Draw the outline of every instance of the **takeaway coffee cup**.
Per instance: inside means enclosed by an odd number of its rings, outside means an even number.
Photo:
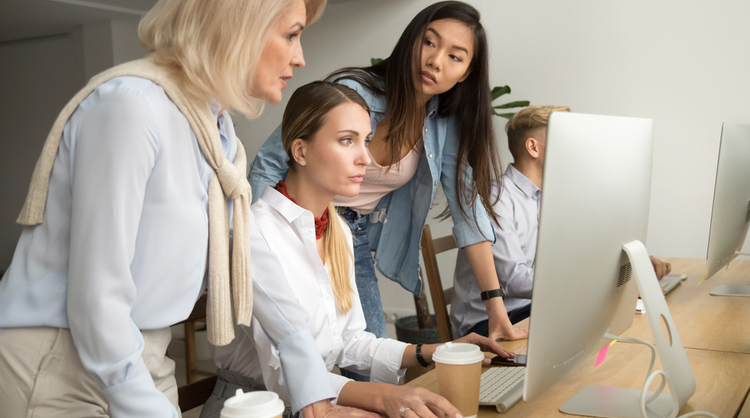
[[[282,401],[275,392],[262,391],[258,391],[243,393],[242,389],[237,389],[236,395],[226,400],[220,415],[221,418],[281,418],[286,407]]]
[[[432,359],[436,364],[439,393],[458,409],[465,418],[473,418],[477,416],[479,404],[479,394],[482,362],[484,355],[475,344],[449,342],[437,347]]]

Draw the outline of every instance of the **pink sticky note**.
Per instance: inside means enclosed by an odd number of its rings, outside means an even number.
[[[604,360],[606,356],[608,350],[610,346],[608,343],[607,345],[602,348],[599,353],[595,364],[595,367],[599,366]]]
[[[613,345],[617,340],[614,340],[601,349],[598,355],[597,360],[595,364],[595,368],[596,367],[601,364],[604,360],[608,351],[609,347]]]

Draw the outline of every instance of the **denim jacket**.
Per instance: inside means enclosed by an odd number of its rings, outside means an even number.
[[[368,238],[378,271],[415,295],[420,295],[422,285],[419,270],[419,252],[421,235],[439,183],[443,186],[454,225],[453,234],[460,248],[484,241],[494,241],[495,235],[489,217],[478,195],[472,209],[466,209],[467,217],[462,215],[456,195],[456,165],[460,139],[458,122],[454,116],[440,117],[437,113],[438,97],[434,97],[429,104],[429,111],[423,127],[424,149],[415,175],[404,185],[388,194],[381,199],[370,218],[375,221],[368,226]],[[286,153],[281,142],[281,127],[278,127],[259,150],[251,166],[248,179],[252,187],[254,201],[260,197],[266,185],[274,185],[279,180],[285,178],[288,170]],[[374,93],[355,81],[347,79],[338,81],[356,90],[367,102],[371,111],[371,129],[375,132],[377,124],[385,118],[386,100],[384,95]],[[469,171],[465,178],[472,181]]]

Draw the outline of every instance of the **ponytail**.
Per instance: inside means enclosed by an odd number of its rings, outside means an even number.
[[[325,81],[315,81],[299,88],[293,93],[285,110],[282,121],[282,143],[289,158],[288,163],[290,171],[296,170],[297,166],[291,154],[291,143],[299,138],[305,141],[311,140],[323,124],[328,113],[334,108],[344,103],[356,103],[369,113],[369,107],[362,97],[354,90],[342,84],[337,84]],[[354,258],[351,250],[350,243],[340,223],[341,219],[332,203],[328,207],[328,223],[322,237],[325,253],[325,261],[338,307],[342,315],[348,313],[352,306],[351,266]]]
[[[350,267],[353,263],[353,255],[347,238],[342,227],[340,217],[332,203],[328,207],[329,221],[323,235],[323,242],[325,250],[325,257],[329,272],[334,295],[341,315],[348,313],[352,306],[352,297],[353,291],[350,276],[351,274]]]

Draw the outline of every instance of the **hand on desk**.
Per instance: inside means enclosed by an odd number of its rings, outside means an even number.
[[[461,338],[454,341],[454,342],[469,343],[474,344],[479,346],[481,351],[486,352],[492,352],[504,358],[514,358],[515,354],[512,352],[507,350],[498,344],[495,340],[479,335],[475,333],[471,333]],[[491,358],[485,357],[483,361],[483,365],[488,366],[491,362]]]
[[[343,418],[347,417],[362,418],[379,418],[378,414],[355,408],[345,407],[331,404],[330,400],[322,400],[303,407],[300,412],[303,418]]]
[[[491,341],[504,340],[519,340],[528,338],[528,329],[517,328],[512,325],[509,319],[503,302],[503,298],[494,298],[484,301],[488,316],[488,327],[489,331],[488,336]]]

